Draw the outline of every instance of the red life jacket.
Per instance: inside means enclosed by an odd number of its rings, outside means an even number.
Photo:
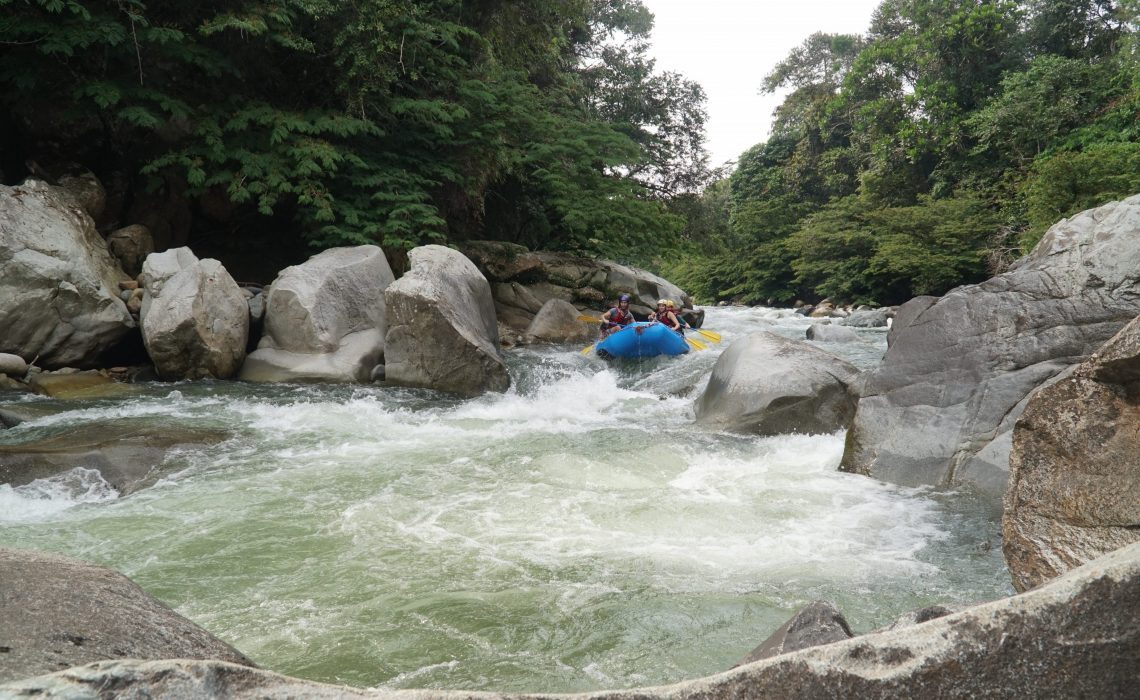
[[[657,320],[668,327],[673,330],[678,331],[682,328],[680,321],[675,312],[667,309],[665,311],[657,316]],[[669,317],[670,313],[677,321],[677,326],[675,326],[670,322]]]
[[[612,307],[608,320],[610,323],[624,326],[634,322],[634,318],[631,312],[624,311],[619,307]]]

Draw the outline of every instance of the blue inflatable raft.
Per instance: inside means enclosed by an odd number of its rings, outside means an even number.
[[[652,357],[660,355],[680,355],[688,352],[690,348],[682,336],[660,323],[650,322],[635,322],[616,332],[596,344],[595,349],[598,356],[606,359],[615,358],[635,358]]]

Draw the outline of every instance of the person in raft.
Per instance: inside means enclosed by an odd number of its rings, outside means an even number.
[[[650,320],[654,320],[663,324],[678,333],[683,333],[681,324],[673,310],[670,309],[668,300],[662,299],[657,302],[657,310],[650,315]]]
[[[669,311],[674,314],[680,326],[682,334],[686,328],[687,329],[691,327],[677,308],[675,303],[670,298],[666,302]]]
[[[599,338],[603,339],[614,332],[636,321],[632,313],[629,309],[631,298],[629,294],[621,294],[618,298],[618,303],[603,314],[600,329]]]

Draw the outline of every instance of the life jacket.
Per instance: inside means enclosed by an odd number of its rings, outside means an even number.
[[[664,313],[657,315],[657,320],[664,325],[672,330],[679,331],[684,327],[676,313],[667,309]],[[670,314],[672,314],[678,325],[675,327],[669,322],[668,318]]]
[[[620,307],[613,307],[608,319],[610,323],[624,326],[634,322],[634,318],[631,312],[627,311],[623,311]]]

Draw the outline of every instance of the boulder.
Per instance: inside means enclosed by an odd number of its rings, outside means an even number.
[[[735,341],[718,358],[705,391],[696,402],[696,418],[698,423],[729,430],[769,435],[789,433],[829,433],[846,428],[853,414],[855,402],[848,389],[860,373],[854,366],[806,343],[790,340],[769,332],[757,332]]]
[[[887,327],[897,310],[896,306],[876,309],[862,309],[854,311],[848,316],[838,321],[840,325],[853,327],[868,328]]]
[[[807,328],[805,333],[806,339],[818,342],[846,343],[853,342],[862,342],[857,333],[850,328],[834,325],[827,323],[814,323]]]
[[[1140,317],[1136,318],[1083,363],[1057,381],[1033,393],[1015,427],[1010,462],[1010,485],[1005,497],[1003,519],[1003,550],[1016,590],[1027,590],[1115,549],[1140,540]]]
[[[249,325],[249,308],[240,289],[221,263],[213,259],[199,260],[184,248],[150,255],[144,264],[143,277],[145,296],[140,313],[143,342],[158,374],[164,380],[201,379],[205,378],[226,379],[236,375],[245,357]]]
[[[591,259],[567,253],[545,251],[531,252],[522,246],[499,242],[477,241],[464,244],[463,250],[492,284],[492,291],[500,321],[523,332],[543,305],[553,298],[601,311],[622,292],[633,295],[631,309],[642,318],[654,309],[658,299],[670,298],[681,308],[690,310],[685,319],[696,328],[703,320],[703,312],[691,311],[692,299],[675,285],[652,273],[608,261]]]
[[[37,393],[55,398],[68,399],[113,395],[118,392],[107,388],[119,386],[105,371],[89,370],[76,372],[64,371],[35,373],[29,379],[28,384]]]
[[[0,483],[19,486],[41,478],[47,478],[78,468],[94,469],[112,487],[122,495],[126,495],[152,483],[159,477],[159,469],[172,449],[191,449],[214,445],[230,436],[224,431],[205,429],[178,428],[159,422],[132,418],[85,424],[25,442],[0,444]]]
[[[111,253],[119,262],[123,270],[132,277],[136,277],[141,273],[143,263],[150,254],[155,252],[153,237],[147,227],[137,224],[118,229],[107,236],[107,244]]]
[[[966,484],[1000,498],[1009,480],[1008,463],[1013,428],[1030,392],[1089,355],[1140,312],[1140,195],[1080,213],[1053,226],[1031,253],[1006,272],[980,284],[955,288],[939,299],[919,298],[901,306],[889,335],[889,348],[880,365],[866,379],[840,469],[905,485]]]
[[[384,293],[395,278],[382,249],[372,245],[328,249],[314,256],[303,264],[285,268],[264,294],[265,304],[264,333],[256,351],[250,354],[241,369],[240,378],[249,381],[281,381],[368,382],[375,367],[383,361],[388,315]]]
[[[24,359],[17,355],[6,353],[0,353],[0,374],[4,374],[16,378],[22,378],[28,373],[28,366]]]
[[[515,281],[524,283],[544,280],[543,263],[524,246],[498,241],[470,241],[462,245],[461,252],[472,261],[487,278],[490,283],[511,282]]]
[[[563,700],[702,700],[816,698],[1055,698],[1132,698],[1136,688],[1136,664],[1140,643],[1140,543],[1083,566],[1042,588],[900,630],[868,635],[762,659],[719,674],[666,686],[558,695]],[[223,662],[179,660],[152,661],[108,661],[0,685],[0,695],[15,698],[94,697],[108,689],[123,697],[224,697],[239,700],[302,697],[306,698],[396,700],[459,700],[479,693],[414,689],[358,689],[303,680]],[[549,695],[493,693],[498,700],[532,700]]]
[[[843,614],[831,603],[824,601],[815,601],[799,611],[769,637],[735,665],[739,666],[763,659],[812,647],[849,639],[854,636]]]
[[[119,295],[119,282],[127,277],[108,251],[91,218],[67,192],[42,182],[30,180],[16,187],[0,186],[0,330],[0,352],[18,355],[46,368],[98,366],[101,357],[115,348],[136,325]]]
[[[0,547],[0,620],[0,682],[34,676],[93,662],[119,658],[146,659],[213,659],[249,666],[254,664],[239,652],[155,599],[126,577],[110,569],[60,555]],[[109,685],[102,690],[118,694]],[[7,691],[0,691],[0,695],[10,697]]]
[[[457,251],[436,244],[416,248],[409,252],[409,271],[386,289],[389,326],[385,342],[386,383],[402,386],[423,387],[469,396],[489,391],[504,391],[510,386],[510,378],[498,348],[499,340],[494,304],[488,282],[471,261]]]
[[[584,314],[570,303],[557,299],[551,299],[544,304],[528,327],[524,335],[524,339],[526,343],[543,342],[557,343],[588,342],[594,340],[597,335],[597,324],[584,322],[577,318]]]
[[[75,174],[66,174],[58,178],[57,182],[60,189],[64,191],[81,208],[90,216],[93,221],[98,221],[103,214],[106,207],[107,194],[102,184],[93,173],[86,171]]]

